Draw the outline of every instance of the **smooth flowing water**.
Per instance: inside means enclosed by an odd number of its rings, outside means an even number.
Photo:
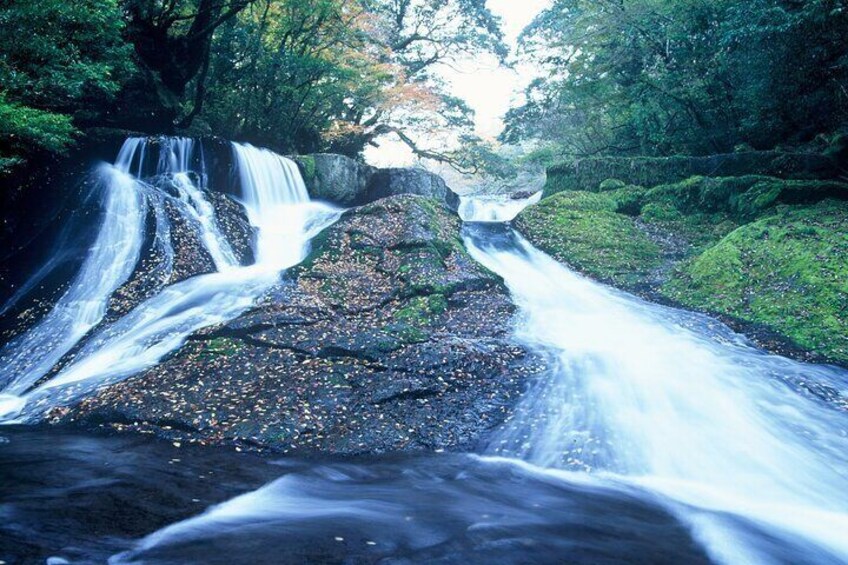
[[[798,363],[754,349],[724,327],[704,317],[648,303],[593,282],[565,268],[510,231],[479,228],[467,230],[466,245],[475,258],[504,278],[522,314],[517,337],[548,355],[550,370],[526,395],[510,423],[501,430],[490,449],[493,454],[521,459],[544,467],[582,471],[615,482],[621,481],[657,494],[688,523],[714,559],[729,562],[767,562],[781,559],[772,544],[778,539],[788,545],[810,545],[810,560],[848,560],[848,418],[846,403],[848,385],[844,370]],[[756,527],[757,535],[738,527],[740,520]]]
[[[20,559],[64,559],[72,562],[171,563],[403,562],[848,563],[848,375],[840,368],[800,363],[762,352],[718,322],[707,317],[649,303],[588,280],[541,253],[503,224],[539,196],[523,200],[463,199],[464,242],[471,255],[504,278],[519,309],[516,338],[548,360],[546,372],[532,382],[513,415],[479,455],[437,455],[312,462],[262,459],[213,449],[183,449],[144,439],[82,437],[15,426],[1,428],[0,539]],[[238,314],[275,281],[279,270],[301,259],[307,239],[334,219],[338,212],[310,204],[296,169],[286,160],[256,148],[234,147],[250,222],[259,229],[256,265],[227,267],[167,288],[85,342],[71,364],[21,397],[31,406],[55,401],[51,388],[66,391],[71,383],[102,383],[151,365],[200,327]],[[215,223],[195,224],[214,235]]]
[[[98,170],[103,193],[103,216],[96,242],[89,251],[75,280],[49,313],[29,331],[4,346],[0,358],[0,420],[19,421],[38,419],[51,407],[67,403],[98,386],[123,379],[152,366],[181,345],[194,331],[234,318],[248,308],[279,280],[280,272],[304,259],[311,238],[338,218],[340,210],[329,205],[311,202],[295,163],[272,152],[247,145],[233,144],[232,149],[239,169],[243,202],[256,232],[255,264],[240,267],[230,246],[218,227],[215,211],[198,184],[204,182],[203,154],[193,140],[182,138],[163,138],[154,174],[148,177],[150,148],[146,139],[130,138],[123,146],[114,166],[104,165]],[[167,286],[116,321],[101,326],[111,296],[134,273],[145,238],[145,220],[151,208],[155,218],[154,243],[161,258],[157,267],[167,279],[174,266],[169,233],[171,227],[164,206],[171,204],[196,233],[218,270]],[[74,346],[79,350],[61,366],[56,365]]]

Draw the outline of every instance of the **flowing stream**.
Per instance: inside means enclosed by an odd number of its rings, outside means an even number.
[[[202,151],[191,138],[163,138],[154,175],[145,177],[151,152],[146,139],[130,138],[122,148],[114,166],[102,165],[97,172],[103,195],[101,228],[69,290],[59,298],[54,308],[33,328],[4,346],[0,354],[0,420],[24,421],[40,417],[51,406],[69,402],[98,386],[123,379],[152,366],[181,345],[194,331],[237,317],[278,281],[280,272],[304,259],[311,238],[337,219],[341,210],[310,200],[295,163],[267,150],[234,143],[232,147],[240,175],[242,198],[252,225],[257,229],[254,264],[241,267],[218,225],[213,207],[198,184],[204,180]],[[172,205],[197,234],[217,270],[166,287],[111,324],[102,325],[111,296],[134,273],[145,238],[145,218],[151,209],[156,219],[153,239],[161,257],[159,267],[167,278],[173,269],[174,251],[169,240],[170,225],[164,207],[166,202]],[[57,364],[75,347],[78,351],[57,368]],[[192,168],[200,168],[199,181],[191,176]]]
[[[465,244],[477,260],[504,277],[522,314],[518,338],[547,353],[551,368],[524,398],[511,422],[501,430],[489,450],[496,455],[525,460],[541,467],[581,471],[658,494],[686,521],[714,559],[727,562],[768,562],[776,557],[768,543],[780,538],[788,544],[809,543],[821,559],[848,560],[848,414],[845,403],[848,381],[840,369],[798,363],[754,349],[724,327],[708,318],[651,304],[593,282],[565,268],[512,232],[479,227],[468,230]],[[738,527],[740,520],[757,528],[758,536]]]
[[[848,374],[840,368],[796,362],[761,350],[709,317],[652,304],[586,279],[537,250],[504,223],[540,196],[518,201],[492,198],[463,199],[464,243],[474,258],[503,277],[519,310],[515,337],[547,359],[547,370],[530,384],[515,412],[480,454],[379,457],[353,461],[275,461],[202,449],[183,450],[141,439],[80,437],[67,432],[50,434],[19,425],[0,428],[0,535],[20,557],[63,562],[192,563],[259,563],[414,561],[472,562],[785,563],[848,563]],[[49,406],[152,366],[198,329],[238,316],[277,281],[280,271],[302,260],[310,238],[337,218],[339,210],[310,202],[295,165],[283,158],[252,146],[233,146],[248,219],[258,229],[254,265],[238,265],[195,174],[197,150],[186,140],[174,140],[158,162],[156,175],[171,178],[172,194],[144,180],[146,144],[129,139],[115,166],[103,166],[103,227],[78,274],[51,313],[0,352],[7,419],[19,422],[35,419]],[[103,322],[109,296],[129,277],[142,246],[145,210],[165,197],[180,202],[218,270],[168,286],[115,322]],[[158,221],[155,237],[167,255],[167,221]],[[76,353],[56,371],[48,371],[73,348]],[[38,354],[21,355],[23,345]]]

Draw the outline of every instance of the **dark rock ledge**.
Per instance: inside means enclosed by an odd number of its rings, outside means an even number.
[[[54,411],[52,422],[153,432],[168,439],[300,453],[316,452],[345,454],[472,448],[505,419],[539,362],[509,339],[514,310],[502,281],[470,258],[459,239],[460,222],[435,201],[416,195],[393,196],[352,210],[313,242],[314,250],[302,265],[288,272],[280,286],[251,311],[225,325],[205,330],[159,366],[121,383],[106,387],[73,408]]]

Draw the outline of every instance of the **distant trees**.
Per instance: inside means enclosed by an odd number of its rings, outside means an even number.
[[[642,154],[707,153],[730,151],[741,145],[764,149],[807,142],[820,134],[833,134],[848,124],[848,3],[842,0],[556,0],[523,32],[523,53],[545,71],[526,91],[526,103],[509,111],[503,140],[539,139],[554,144],[561,153],[578,155],[636,153]]]
[[[471,112],[462,101],[447,95],[432,69],[466,54],[490,52],[501,58],[507,56],[498,21],[487,8],[484,0],[258,0],[222,29],[216,38],[207,88],[209,111],[202,116],[213,130],[229,136],[254,139],[289,150],[326,150],[356,155],[382,135],[393,133],[420,155],[456,162],[456,157],[416,141],[422,132],[450,129],[466,137],[473,128]]]
[[[37,148],[58,152],[71,144],[78,127],[101,125],[158,133],[212,134],[260,143],[285,151],[337,151],[355,156],[381,135],[394,134],[419,154],[463,165],[463,158],[420,141],[422,134],[450,128],[456,139],[473,140],[471,110],[461,101],[448,95],[433,69],[469,54],[492,53],[503,60],[507,53],[497,18],[486,8],[486,0],[77,0],[73,2],[8,0],[0,3],[0,157],[6,165]]]

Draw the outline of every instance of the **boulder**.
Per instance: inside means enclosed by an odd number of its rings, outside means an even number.
[[[440,176],[420,168],[393,168],[379,169],[341,155],[333,154],[313,154],[292,157],[298,164],[311,197],[347,207],[363,205],[386,197],[404,194],[413,194],[435,199],[451,210],[457,211],[460,198],[451,190]]]
[[[459,196],[450,189],[441,177],[424,169],[414,168],[388,168],[377,170],[371,180],[367,194],[370,201],[382,198],[402,194],[413,194],[435,199],[451,210],[456,211],[459,205]]]
[[[407,195],[390,197],[350,211],[315,239],[313,251],[301,265],[289,271],[277,288],[251,310],[231,322],[202,331],[162,364],[122,382],[101,389],[68,411],[58,411],[55,420],[153,432],[173,440],[234,445],[285,452],[313,452],[349,454],[444,449],[469,450],[506,419],[538,360],[510,339],[514,308],[501,279],[472,260],[461,244],[459,220],[432,199]]]
[[[363,204],[367,200],[366,196],[371,179],[376,169],[348,157],[336,154],[314,154],[292,157],[298,164],[310,195],[314,199],[325,200],[343,206],[353,206]]]

